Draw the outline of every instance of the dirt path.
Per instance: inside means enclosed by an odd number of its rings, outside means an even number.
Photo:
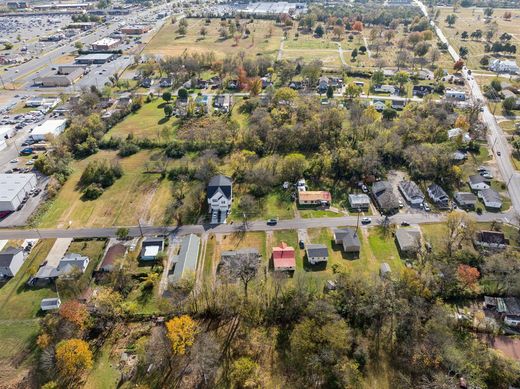
[[[195,284],[196,290],[200,290],[201,285],[202,285],[204,274],[204,267],[206,256],[206,250],[208,238],[208,234],[205,233],[201,235],[201,250],[199,254],[200,255],[196,271],[196,275]]]
[[[277,61],[281,61],[282,60],[284,47],[285,39],[283,38],[282,37],[279,48],[277,55]]]

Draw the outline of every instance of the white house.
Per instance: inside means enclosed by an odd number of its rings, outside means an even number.
[[[466,94],[464,91],[450,90],[446,90],[445,93],[445,98],[448,100],[452,100],[465,101],[466,99]]]
[[[10,247],[0,252],[0,278],[9,278],[15,276],[23,264],[23,258],[24,260],[23,251],[22,247],[16,248]]]
[[[488,189],[490,188],[489,181],[482,176],[480,175],[474,175],[470,176],[468,181],[470,188],[474,191],[479,191],[483,190]]]
[[[309,263],[313,265],[317,264],[321,262],[327,262],[329,254],[328,253],[328,249],[326,245],[320,244],[307,244],[306,249],[307,259]]]
[[[447,131],[448,139],[451,140],[460,136],[462,136],[462,140],[465,144],[471,141],[471,138],[468,132],[463,131],[461,128],[454,128]]]
[[[503,60],[495,59],[490,63],[489,68],[490,70],[499,73],[507,73],[516,74],[520,73],[520,69],[514,60]]]
[[[414,206],[418,206],[424,202],[424,197],[425,197],[423,193],[414,181],[400,181],[398,185],[399,190],[408,203]]]
[[[386,93],[393,94],[396,92],[396,87],[392,85],[388,85],[384,84],[382,85],[375,85],[373,88],[374,92],[382,93]]]
[[[211,223],[215,224],[226,223],[226,218],[230,211],[232,202],[232,182],[229,177],[222,175],[217,175],[212,178],[209,183],[207,189],[207,198],[209,211],[211,214]]]
[[[508,315],[504,317],[504,324],[509,325],[507,326],[513,327],[520,326],[520,316],[512,315]]]

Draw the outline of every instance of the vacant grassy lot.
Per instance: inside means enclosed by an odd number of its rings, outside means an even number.
[[[139,219],[144,223],[151,224],[159,224],[163,223],[164,211],[170,199],[171,182],[161,179],[159,174],[146,173],[147,169],[147,163],[157,157],[157,154],[151,151],[142,151],[127,158],[118,158],[115,151],[101,151],[96,154],[82,161],[78,161],[73,164],[74,172],[57,195],[39,221],[42,227],[63,227],[68,225],[70,220],[72,227],[104,226],[125,225],[136,225]],[[89,161],[102,159],[119,162],[125,174],[103,193],[101,197],[93,201],[81,201],[81,193],[76,189],[83,170],[87,165]]]
[[[56,293],[51,287],[37,288],[27,287],[26,283],[31,275],[35,273],[48,254],[55,241],[54,239],[41,240],[34,248],[15,277],[14,277],[1,287],[0,292],[0,320],[24,320],[36,318],[38,312],[40,308],[40,303],[43,298],[55,297]]]
[[[96,357],[93,369],[89,374],[86,382],[84,388],[88,389],[107,388],[105,389],[116,388],[120,377],[120,373],[115,362],[112,362],[110,358],[111,347],[109,344],[105,344]]]
[[[173,117],[169,118],[165,117],[163,109],[165,102],[162,98],[157,98],[151,102],[143,105],[141,109],[135,113],[130,114],[126,118],[111,129],[104,137],[107,138],[114,136],[125,138],[130,134],[137,138],[146,138],[166,141],[170,140],[178,123],[178,119]]]
[[[174,24],[169,23],[165,23],[161,30],[153,38],[146,47],[143,54],[177,56],[186,52],[191,53],[200,52],[198,53],[214,52],[217,57],[223,57],[229,54],[236,54],[241,50],[245,51],[247,55],[255,56],[261,54],[275,56],[279,47],[281,38],[283,34],[281,28],[275,26],[273,21],[263,20],[256,20],[246,26],[251,32],[249,37],[245,39],[240,39],[237,46],[231,36],[229,39],[222,39],[219,34],[220,24],[220,19],[212,19],[210,24],[206,25],[204,19],[187,19],[188,23],[187,34],[183,36],[179,35],[177,31],[179,27],[178,23]],[[200,32],[203,25],[207,32],[205,37],[201,36]],[[240,22],[243,24],[244,20]]]
[[[520,25],[519,21],[520,15],[520,10],[510,10],[512,14],[511,22],[503,19],[505,9],[496,9],[490,22],[485,21],[484,13],[484,8],[459,8],[456,13],[457,19],[453,27],[450,28],[445,21],[446,16],[453,13],[453,9],[451,8],[440,8],[440,15],[438,19],[438,23],[446,36],[457,52],[461,46],[467,47],[469,52],[467,59],[468,67],[473,69],[488,70],[482,69],[479,61],[485,55],[490,53],[484,53],[485,36],[479,41],[470,39],[462,40],[459,36],[466,30],[470,34],[479,28],[484,33],[494,26],[496,26],[496,32],[491,42],[497,41],[500,35],[506,32],[512,35],[511,43],[518,45],[520,42]],[[520,59],[518,51],[512,58]]]

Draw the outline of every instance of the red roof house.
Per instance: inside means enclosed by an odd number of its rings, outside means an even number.
[[[272,258],[273,256],[274,271],[293,271],[296,269],[295,256],[295,251],[293,247],[289,246],[284,242],[281,242],[280,247],[273,247]]]

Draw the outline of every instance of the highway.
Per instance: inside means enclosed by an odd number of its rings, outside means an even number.
[[[196,225],[172,226],[132,226],[128,227],[130,237],[149,236],[173,234],[180,236],[192,233],[199,234],[211,232],[216,233],[232,233],[242,231],[264,231],[276,230],[338,227],[345,226],[356,226],[358,222],[358,216],[346,216],[342,217],[297,219],[280,220],[275,226],[268,226],[266,221],[249,221],[245,227],[243,223],[239,223],[216,225]],[[0,240],[6,239],[73,238],[117,237],[118,227],[98,228],[64,229],[0,229]],[[401,213],[390,217],[390,223],[400,224],[405,221],[411,224],[423,224],[443,222],[446,218],[445,214],[428,213],[423,211],[418,211],[414,213]],[[512,224],[514,215],[510,213],[486,213],[475,217],[478,222],[488,222],[496,220]],[[375,216],[371,218],[371,226],[380,224],[384,217]]]
[[[520,175],[514,168],[510,159],[511,149],[504,133],[486,104],[485,104],[481,117],[488,129],[487,134],[487,139],[496,161],[503,179],[505,180],[514,210],[520,215]],[[462,73],[469,86],[473,101],[486,101],[477,82],[474,77],[469,74],[469,69],[464,66]],[[448,45],[448,51],[455,61],[461,59],[459,55],[450,43],[439,27],[438,27],[432,19],[430,22],[441,42]],[[429,17],[427,8],[420,0],[414,0],[426,17]]]

